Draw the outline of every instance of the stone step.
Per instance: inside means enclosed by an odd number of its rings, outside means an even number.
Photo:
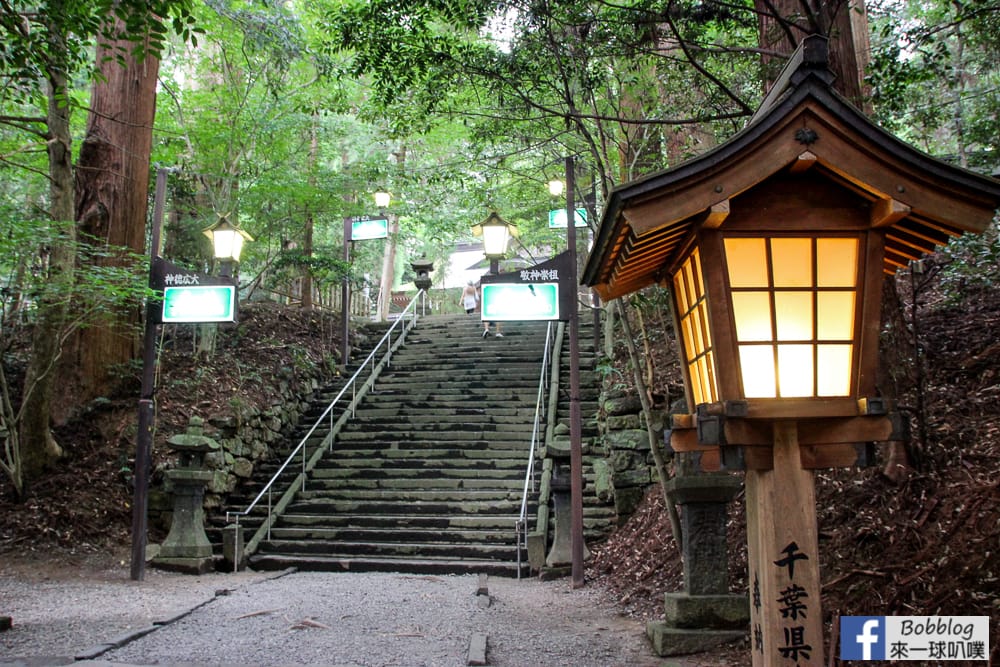
[[[521,439],[505,439],[493,433],[489,439],[467,440],[430,439],[422,440],[414,437],[374,438],[372,434],[352,433],[343,435],[351,437],[339,438],[332,448],[338,457],[372,456],[385,459],[416,458],[436,459],[459,458],[477,459],[494,457],[501,458],[520,458],[527,460],[530,443],[527,438]]]
[[[383,441],[357,441],[352,443],[341,452],[335,445],[333,458],[327,457],[317,462],[317,467],[377,467],[385,469],[397,468],[454,469],[488,468],[503,461],[505,468],[527,467],[529,448],[527,444],[507,447],[499,446],[491,447],[485,442],[477,448],[472,448],[469,443],[460,443],[464,448],[460,449],[449,446],[445,443],[426,442],[407,442],[398,444],[405,445],[405,449],[397,448],[397,444]]]
[[[314,554],[326,557],[343,557],[366,556],[389,558],[449,559],[454,560],[467,559],[512,560],[516,557],[515,544],[515,534],[512,529],[507,536],[508,543],[496,542],[471,543],[453,542],[348,542],[327,540],[305,539],[283,540],[274,538],[261,542],[260,553],[279,553],[288,555],[293,554],[302,556]]]
[[[514,524],[508,522],[504,525],[491,529],[475,528],[442,530],[436,527],[427,528],[409,527],[362,527],[356,526],[334,527],[280,527],[272,528],[271,533],[272,540],[276,542],[292,539],[363,543],[436,543],[459,544],[463,543],[480,544],[512,544],[516,530]]]
[[[407,558],[403,559],[324,556],[308,556],[269,554],[257,554],[250,558],[250,564],[254,569],[271,571],[295,568],[301,571],[346,572],[402,572],[414,574],[448,575],[453,574],[485,574],[491,576],[518,577],[516,560],[500,561],[484,559],[468,558],[457,561],[450,559]],[[525,576],[529,575],[529,569],[525,558],[521,566],[521,574]]]
[[[308,500],[295,500],[288,506],[288,514],[340,514],[357,513],[366,514],[379,513],[400,514],[413,513],[448,516],[454,515],[503,514],[517,515],[520,510],[520,498],[508,500],[475,500],[450,502],[446,501],[427,501],[392,499],[372,499],[344,500],[320,498]]]
[[[297,494],[297,502],[309,503],[318,502],[362,502],[366,501],[383,502],[398,502],[413,503],[415,512],[426,506],[435,506],[446,503],[458,503],[471,506],[478,504],[505,504],[512,501],[521,502],[521,489],[490,488],[480,489],[452,487],[438,488],[359,488],[351,489],[336,485],[312,484],[307,483],[307,490]]]
[[[467,485],[514,481],[523,482],[526,464],[497,468],[491,465],[478,468],[434,468],[418,467],[410,468],[346,467],[327,467],[315,469],[312,477],[317,481],[329,481],[333,483],[377,483],[385,481],[400,484],[446,484],[463,483]]]
[[[390,408],[378,409],[366,408],[358,411],[355,417],[343,428],[367,428],[373,425],[382,425],[394,427],[401,425],[419,428],[442,426],[447,429],[454,429],[457,424],[491,424],[522,427],[530,431],[533,424],[534,408],[530,412],[531,421],[525,422],[525,414],[505,415],[496,415],[488,412],[488,408],[469,408],[447,414],[417,414],[403,415]]]
[[[502,468],[524,470],[527,465],[527,452],[500,452],[505,455],[499,459],[488,452],[469,452],[461,453],[451,450],[438,450],[452,452],[450,455],[437,460],[431,460],[419,451],[395,451],[351,450],[344,458],[324,459],[317,463],[316,471],[331,469],[374,468],[390,471],[403,470],[402,475],[407,475],[406,470],[437,470],[444,474],[454,474],[459,471],[472,470],[487,470],[494,466]]]
[[[386,431],[382,430],[360,431],[341,431],[332,447],[335,450],[345,447],[363,446],[367,443],[383,443],[390,447],[403,446],[414,449],[451,448],[466,450],[501,449],[527,452],[530,443],[531,433],[500,430],[466,431],[401,431]]]
[[[394,477],[378,478],[355,476],[345,476],[332,479],[315,476],[308,481],[307,486],[310,492],[345,493],[365,490],[378,491],[382,494],[400,492],[408,490],[433,490],[437,491],[454,490],[509,492],[522,493],[524,482],[523,476],[515,473],[507,479],[491,478],[478,479],[430,477],[401,479]],[[302,494],[304,498],[309,496]]]
[[[483,410],[494,416],[526,416],[533,418],[535,407],[534,401],[509,401],[503,404],[482,398],[471,393],[465,396],[439,397],[432,394],[418,395],[412,399],[401,393],[380,392],[366,396],[365,404],[357,410],[356,414],[364,415],[367,409],[384,409],[390,405],[397,413],[408,414],[428,411],[440,414],[462,415],[464,410]]]
[[[371,418],[365,415],[359,415],[348,425],[343,428],[336,439],[341,440],[343,434],[360,432],[389,434],[394,436],[433,433],[441,440],[469,439],[477,440],[492,434],[531,434],[534,425],[530,422],[525,423],[523,416],[519,422],[513,417],[509,419],[484,417],[477,419],[470,419],[465,415],[441,415],[437,420],[416,422],[400,418],[381,419]]]
[[[513,530],[517,516],[508,513],[496,515],[481,514],[471,515],[417,515],[384,513],[374,514],[353,513],[348,515],[288,514],[281,517],[280,525],[284,527],[313,528],[358,528],[392,530],[403,528],[429,530],[437,532],[457,530]]]
[[[281,518],[277,527],[272,528],[272,537],[279,536],[278,531],[293,531],[283,534],[288,539],[292,539],[296,530],[307,531],[330,531],[343,530],[354,531],[360,534],[366,531],[375,531],[384,535],[402,534],[406,531],[429,532],[439,539],[443,536],[462,534],[466,531],[496,533],[510,536],[516,531],[517,514],[493,515],[397,515],[379,514],[321,515],[289,514]],[[615,522],[613,510],[599,510],[585,506],[583,523],[584,533],[588,540],[603,537]],[[528,531],[532,527],[537,506],[528,505]]]
[[[485,375],[475,380],[468,379],[460,382],[450,381],[447,377],[403,376],[382,376],[375,384],[371,393],[379,395],[391,392],[398,394],[402,391],[408,393],[413,392],[415,400],[431,400],[443,395],[452,400],[456,400],[455,396],[468,399],[494,399],[502,401],[519,400],[534,403],[539,380],[539,376],[527,377],[504,376],[502,370],[497,370],[490,376]]]

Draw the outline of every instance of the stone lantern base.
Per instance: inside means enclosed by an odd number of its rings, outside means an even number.
[[[158,553],[151,561],[151,565],[159,569],[192,574],[202,574],[215,569],[212,546],[204,531],[204,511],[202,506],[205,485],[212,475],[211,471],[184,469],[176,469],[168,472],[167,476],[173,485],[174,502],[171,528]]]
[[[664,594],[664,619],[647,624],[647,635],[656,653],[661,656],[681,655],[705,651],[721,644],[741,640],[747,636],[749,623],[749,601],[746,595],[729,594],[727,585],[726,506],[742,486],[737,478],[724,474],[680,474],[666,483],[669,498],[681,507],[685,591]]]

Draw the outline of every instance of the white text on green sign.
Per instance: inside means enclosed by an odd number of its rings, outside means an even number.
[[[211,286],[177,286],[164,288],[162,319],[163,323],[231,322],[235,322],[236,310],[236,290],[234,285],[215,285]]]
[[[549,228],[567,228],[567,212],[564,207],[563,209],[549,210]],[[575,227],[587,227],[587,213],[585,208],[577,208],[575,218]]]
[[[387,238],[388,234],[388,221],[384,218],[359,218],[351,221],[351,241]]]
[[[482,283],[482,320],[490,321],[559,320],[558,283]]]

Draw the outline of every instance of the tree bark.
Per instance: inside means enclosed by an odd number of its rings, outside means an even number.
[[[316,186],[315,168],[318,161],[319,146],[318,141],[317,116],[314,112],[310,128],[310,149],[308,157],[309,179],[310,188]],[[311,262],[304,267],[301,282],[301,306],[303,310],[312,310],[314,305],[313,300],[313,292],[314,286]],[[306,205],[303,250],[303,254],[307,262],[313,258],[314,231],[314,213],[311,203]]]
[[[67,304],[73,288],[75,257],[75,229],[73,225],[73,175],[68,87],[65,67],[59,65],[65,61],[66,47],[65,37],[54,25],[50,31],[49,45],[53,56],[47,74],[47,124],[49,135],[47,144],[50,184],[50,216],[56,231],[52,245],[48,248],[47,289],[38,303],[38,317],[32,333],[32,351],[26,374],[19,413],[20,453],[25,487],[40,476],[47,467],[62,455],[62,450],[52,435],[50,427],[54,389],[57,379],[56,366],[59,358],[67,313]]]
[[[92,265],[125,266],[129,261],[122,250],[144,255],[153,120],[155,115],[155,91],[159,60],[151,54],[139,62],[129,53],[136,45],[124,41],[97,47],[97,62],[102,77],[93,86],[86,136],[82,144],[76,174],[76,217],[81,242],[95,246],[102,256],[89,259]],[[65,354],[63,367],[69,377],[64,385],[71,392],[62,403],[68,409],[110,392],[115,381],[115,370],[138,356],[141,312],[139,303],[111,312],[105,311],[73,336]],[[115,58],[116,50],[123,61]]]
[[[867,113],[870,106],[863,83],[864,72],[869,63],[869,36],[864,0],[754,0],[758,15],[759,38],[765,69],[765,91],[770,89],[789,55],[794,51],[803,37],[812,34],[819,34],[830,38],[829,65],[835,76],[834,88],[849,101]]]

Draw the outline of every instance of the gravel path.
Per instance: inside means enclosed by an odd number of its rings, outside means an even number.
[[[77,665],[289,665],[437,667],[464,667],[481,655],[481,640],[485,637],[486,664],[498,667],[572,666],[585,667],[685,665],[655,658],[644,637],[644,623],[620,616],[601,590],[591,586],[573,591],[568,580],[550,581],[489,578],[485,583],[488,595],[477,594],[483,583],[477,576],[432,576],[362,573],[268,573],[212,574],[196,577],[149,571],[142,583],[129,580],[127,567],[113,568],[98,576],[74,573],[72,567],[49,575],[0,566],[0,614],[13,617],[13,629],[0,633],[0,666]]]

